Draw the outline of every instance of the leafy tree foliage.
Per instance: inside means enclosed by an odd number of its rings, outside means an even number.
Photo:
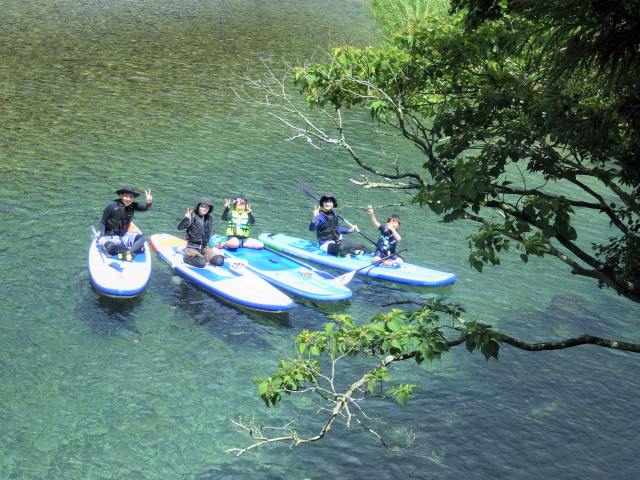
[[[412,396],[416,385],[394,382],[390,367],[399,362],[412,361],[418,364],[438,360],[457,346],[464,345],[469,352],[480,352],[486,360],[497,359],[503,344],[528,351],[558,350],[588,344],[636,353],[640,352],[640,345],[585,335],[556,342],[528,343],[495,331],[491,326],[465,320],[463,307],[432,300],[411,313],[397,308],[376,315],[367,323],[359,325],[348,315],[333,315],[323,329],[315,331],[304,330],[295,339],[295,356],[281,361],[273,374],[256,380],[260,395],[266,406],[273,407],[282,401],[284,396],[303,395],[314,395],[319,402],[316,415],[324,416],[316,432],[306,435],[299,432],[293,425],[293,421],[282,427],[258,425],[251,421],[232,420],[235,426],[251,435],[253,443],[243,448],[233,448],[228,451],[241,455],[250,450],[270,443],[287,442],[293,447],[318,441],[328,434],[336,420],[342,420],[348,426],[356,422],[385,444],[381,435],[367,425],[372,421],[367,414],[365,404],[371,398],[390,397],[403,407]]]
[[[448,15],[450,5],[448,1],[444,0],[370,0],[370,9],[372,14],[375,19],[380,30],[384,35],[392,37],[398,31],[414,25],[426,15],[431,15],[444,16]]]
[[[500,252],[515,246],[524,262],[531,256],[553,255],[569,266],[572,273],[594,278],[600,286],[607,286],[635,301],[640,300],[639,209],[638,205],[640,133],[638,129],[638,36],[622,45],[612,40],[633,27],[625,24],[625,13],[635,21],[638,12],[625,7],[635,2],[617,2],[620,21],[609,24],[612,14],[593,14],[599,2],[585,2],[592,7],[577,8],[581,1],[539,2],[554,8],[545,9],[536,2],[456,2],[456,8],[470,7],[446,18],[428,17],[397,35],[383,48],[335,48],[330,62],[296,69],[295,79],[311,108],[367,108],[374,119],[395,129],[415,145],[424,157],[424,171],[376,170],[350,148],[350,152],[365,169],[392,181],[363,183],[367,187],[416,189],[415,201],[428,206],[448,222],[467,218],[479,223],[478,233],[470,238],[470,263],[477,269],[500,262]],[[574,217],[582,211],[597,212],[611,224],[611,233],[590,247],[578,240]],[[567,11],[572,11],[569,27],[560,20]],[[598,44],[598,32],[612,36]],[[339,128],[340,144],[349,147]]]
[[[640,226],[638,194],[640,187],[640,106],[639,83],[640,9],[637,1],[523,0],[453,0],[451,16],[419,14],[406,23],[396,9],[389,26],[406,25],[381,48],[336,47],[329,62],[294,69],[294,80],[310,107],[330,117],[336,132],[331,136],[288,98],[284,82],[249,81],[267,99],[261,104],[280,111],[272,114],[310,142],[318,141],[343,147],[361,168],[383,179],[358,182],[366,188],[414,190],[414,201],[433,210],[447,222],[465,219],[478,222],[478,231],[469,238],[471,264],[480,271],[487,264],[500,264],[500,252],[516,247],[525,263],[531,255],[556,257],[578,275],[589,277],[634,301],[640,301]],[[265,405],[274,406],[286,396],[313,393],[322,400],[318,412],[327,414],[323,424],[312,436],[301,435],[288,423],[280,436],[270,436],[264,427],[234,421],[255,440],[246,448],[232,449],[237,455],[267,443],[285,441],[294,446],[316,441],[327,435],[336,419],[363,424],[368,420],[362,403],[373,396],[390,396],[403,406],[413,395],[414,384],[392,383],[391,366],[400,361],[434,361],[462,344],[471,352],[480,352],[487,361],[498,356],[503,344],[528,351],[556,350],[588,344],[638,353],[640,345],[586,335],[553,342],[529,343],[495,331],[491,326],[465,321],[462,308],[435,300],[410,313],[395,308],[360,326],[347,316],[334,316],[322,331],[303,331],[295,340],[296,356],[282,361],[274,374],[256,381]],[[366,108],[374,120],[394,129],[418,148],[421,168],[403,171],[395,164],[383,170],[364,159],[346,139],[341,109]],[[576,217],[585,211],[600,215],[611,229],[593,245],[578,238]],[[340,377],[339,365],[348,360],[354,379]]]

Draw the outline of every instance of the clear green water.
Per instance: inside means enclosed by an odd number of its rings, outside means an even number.
[[[392,448],[384,449],[360,429],[336,428],[336,433],[313,447],[291,450],[282,444],[237,458],[224,451],[247,443],[247,437],[233,431],[228,418],[256,416],[259,423],[278,425],[311,405],[283,402],[287,409],[265,410],[251,380],[271,371],[297,331],[319,325],[333,309],[367,319],[382,303],[416,298],[416,291],[356,280],[352,301],[332,307],[300,304],[285,318],[238,311],[176,279],[156,257],[151,284],[140,298],[126,303],[103,299],[92,290],[85,268],[90,228],[122,182],[153,190],[154,210],[135,216],[145,233],[173,232],[183,211],[204,193],[215,199],[218,213],[223,199],[240,192],[250,196],[258,223],[255,231],[284,231],[304,237],[311,206],[295,189],[299,179],[336,194],[345,206],[342,215],[368,228],[364,205],[400,201],[390,193],[365,193],[352,188],[345,178],[361,173],[340,153],[285,141],[289,133],[263,112],[239,103],[231,90],[247,67],[258,75],[263,61],[277,68],[283,58],[307,58],[319,48],[347,40],[362,44],[374,41],[374,28],[361,2],[335,0],[270,2],[257,0],[117,1],[4,1],[0,3],[0,262],[0,479],[13,479],[422,478],[607,478],[633,478],[640,467],[637,406],[640,366],[638,357],[591,347],[532,355],[505,348],[498,364],[458,351],[432,367],[408,366],[397,374],[399,379],[419,379],[418,397],[402,410],[383,400],[371,403],[372,424]],[[480,275],[468,268],[465,236],[471,226],[442,224],[428,212],[399,208],[410,257],[416,262],[456,272],[461,281],[441,294],[468,307],[469,317],[495,325],[509,334],[531,340],[548,340],[585,333],[640,341],[637,323],[639,307],[568,273],[552,259],[523,265],[507,256],[503,266]],[[597,217],[585,218],[581,231],[590,239],[608,228]],[[353,140],[364,151],[375,152],[370,128]],[[416,163],[415,151],[405,146],[401,160]],[[406,448],[405,427],[416,435],[413,445]]]

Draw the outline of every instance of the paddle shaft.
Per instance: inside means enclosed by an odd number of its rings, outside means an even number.
[[[321,277],[328,279],[330,278],[332,279],[335,277],[329,273],[316,268],[304,262],[298,258],[294,258],[283,252],[265,246],[265,249],[269,250],[287,259],[304,267],[309,269]]]
[[[354,277],[356,273],[362,270],[369,268],[382,262],[391,257],[398,255],[399,253],[407,250],[407,248],[398,251],[387,255],[367,265],[351,271],[345,274],[338,276],[332,280],[341,285],[345,285],[349,283]]]
[[[365,266],[359,268],[349,273],[356,273],[360,271],[375,265],[384,261],[385,260],[397,255],[402,252],[406,251],[409,248],[405,248],[395,252],[387,255]]]

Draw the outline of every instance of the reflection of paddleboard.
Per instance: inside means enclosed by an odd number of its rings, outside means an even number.
[[[275,234],[263,233],[258,237],[265,245],[272,249],[326,266],[346,271],[352,271],[365,266],[373,262],[372,253],[349,257],[340,257],[328,254],[320,249],[317,242],[297,238],[282,234]],[[394,268],[378,265],[360,270],[358,274],[373,278],[387,280],[400,283],[419,286],[445,286],[453,283],[458,279],[454,274],[435,270],[411,264],[405,262],[402,266]]]
[[[186,240],[167,234],[155,234],[150,237],[151,245],[163,260],[169,264],[176,272],[210,292],[226,300],[241,306],[259,310],[272,311],[281,311],[293,308],[294,302],[287,296],[249,270],[243,262],[236,262],[226,258],[224,266],[216,266],[209,264],[202,268],[198,268],[184,263],[183,257]]]
[[[239,248],[234,250],[224,248],[224,254],[228,261],[239,260],[246,264],[247,268],[277,287],[290,293],[306,298],[319,301],[335,301],[349,298],[353,295],[350,289],[333,281],[334,277],[330,274],[308,266],[268,249]],[[225,240],[224,236],[212,235],[210,242],[212,246]]]
[[[89,275],[94,288],[101,293],[108,296],[125,298],[135,296],[141,293],[148,284],[151,273],[151,257],[148,244],[144,243],[144,251],[136,254],[133,261],[120,260],[111,256],[96,244],[96,237],[94,236],[89,249],[88,262]],[[132,223],[129,227],[129,232],[141,233],[139,229]]]

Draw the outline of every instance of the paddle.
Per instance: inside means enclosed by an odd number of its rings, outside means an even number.
[[[392,253],[373,262],[367,265],[334,278],[333,281],[341,285],[345,285],[349,283],[354,277],[356,273],[365,269],[373,266],[382,262],[387,259],[407,250],[407,248],[405,248],[398,251],[399,252]]]
[[[95,239],[98,252],[103,264],[105,263],[105,256],[101,249],[98,245],[99,235],[100,237],[99,231],[97,231],[95,227],[92,224],[91,228],[93,236],[94,240]]]
[[[312,199],[319,203],[320,197],[315,194],[304,182],[300,181],[299,186],[300,191],[305,194],[308,198]],[[336,213],[337,217],[344,221],[348,225],[353,228],[353,224],[339,214]],[[358,233],[374,245],[376,245],[376,242],[372,240],[359,230]]]
[[[278,255],[304,267],[312,271],[324,279],[333,280],[335,277],[329,273],[322,270],[316,268],[302,261],[301,259],[292,257],[284,253],[285,252],[275,250],[271,248],[266,247],[264,248],[275,253]],[[277,260],[270,258],[269,261],[277,264]]]

